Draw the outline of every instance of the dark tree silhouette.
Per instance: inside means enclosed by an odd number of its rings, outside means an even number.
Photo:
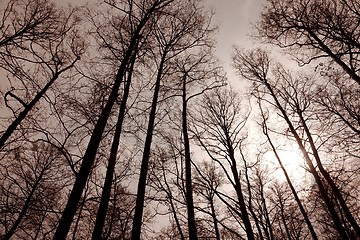
[[[287,182],[297,204],[302,214],[310,232],[313,239],[318,239],[317,235],[314,229],[313,225],[310,221],[307,213],[295,189],[287,171],[284,166],[280,157],[271,139],[269,131],[267,124],[268,117],[264,111],[259,100],[259,107],[263,121],[262,122],[262,126],[264,135],[266,135],[267,139],[276,158],[285,176]],[[289,237],[288,228],[287,230],[288,238],[291,239],[290,235]],[[286,223],[284,223],[285,228],[286,227]],[[284,213],[282,212],[282,217]],[[283,208],[281,208],[282,210],[283,211]]]
[[[310,1],[306,0],[269,0],[262,15],[262,19],[258,26],[260,36],[264,37],[271,42],[279,46],[287,49],[291,49],[291,53],[296,57],[301,64],[306,64],[316,59],[323,58],[329,58],[339,66],[355,81],[360,85],[359,66],[359,54],[360,44],[359,39],[360,31],[360,27],[358,23],[360,19],[360,5],[357,1],[335,0]]]
[[[56,219],[56,205],[59,201],[60,194],[69,181],[65,179],[68,177],[62,154],[54,147],[50,144],[39,141],[19,148],[8,156],[7,165],[1,172],[1,178],[7,181],[1,187],[1,196],[7,199],[6,203],[1,211],[2,222],[5,232],[2,236],[2,239],[10,239],[16,237],[22,238],[27,235],[35,240],[40,233],[42,228],[46,229],[51,226],[51,217]]]
[[[255,239],[248,212],[241,182],[239,175],[238,162],[236,158],[236,150],[240,147],[243,140],[240,134],[240,132],[243,128],[247,118],[240,119],[241,107],[240,103],[237,99],[236,92],[217,89],[209,93],[206,94],[204,99],[202,112],[198,122],[197,138],[200,142],[202,147],[206,148],[212,159],[216,160],[222,167],[228,179],[232,185],[236,193],[238,203],[241,212],[240,216],[243,222],[248,239]],[[227,173],[227,169],[218,157],[223,158],[230,168],[231,176]]]
[[[63,214],[61,218],[56,232],[53,239],[65,239],[68,232],[77,208],[83,190],[90,173],[102,135],[104,130],[112,108],[116,100],[120,86],[125,74],[127,66],[135,48],[137,42],[143,29],[153,14],[170,3],[172,1],[155,1],[148,5],[147,5],[142,9],[142,13],[137,20],[137,23],[133,30],[133,33],[131,37],[128,41],[128,46],[125,52],[117,73],[108,99],[98,119],[89,141],[88,146],[83,158],[80,169],[76,177],[76,179]],[[133,21],[131,17],[129,21]]]
[[[39,1],[10,1],[2,14],[0,30],[0,67],[4,69],[11,75],[10,82],[12,88],[4,94],[5,104],[14,114],[14,119],[0,137],[0,149],[4,147],[5,143],[20,124],[58,78],[61,75],[71,69],[80,58],[84,50],[83,42],[76,33],[80,20],[76,15],[78,15],[79,9],[72,9],[68,12],[58,8],[53,4],[45,0]],[[10,103],[10,99],[14,100],[21,106],[15,111]],[[27,89],[28,92],[23,93],[24,97],[16,93],[18,89]],[[33,92],[29,91],[31,85],[35,86]],[[45,84],[41,87],[44,84],[39,80],[44,79]],[[29,98],[28,95],[35,95]]]
[[[342,205],[344,212],[356,231],[358,226],[341,195],[340,191],[334,183],[330,175],[324,168],[320,159],[319,154],[312,137],[304,116],[304,112],[309,106],[311,97],[301,99],[306,96],[299,94],[292,94],[294,90],[300,89],[301,82],[298,82],[299,85],[291,85],[292,79],[285,73],[283,68],[278,68],[279,72],[278,77],[284,80],[284,88],[280,88],[280,82],[278,85],[274,85],[269,79],[270,61],[266,52],[259,50],[245,52],[238,51],[235,57],[235,63],[241,75],[245,78],[259,84],[256,86],[259,98],[264,98],[262,93],[266,92],[271,96],[277,109],[281,112],[281,115],[285,120],[303,155],[311,173],[314,177],[323,198],[335,224],[341,238],[347,239],[347,234],[337,213],[330,199],[321,177],[316,169],[304,144],[308,142],[310,148],[320,172],[337,195],[336,195]],[[300,135],[297,130],[298,129],[290,119],[291,113],[281,104],[280,99],[284,99],[299,119],[300,125],[304,130],[307,139],[304,143]],[[306,85],[302,85],[302,89],[306,89]]]

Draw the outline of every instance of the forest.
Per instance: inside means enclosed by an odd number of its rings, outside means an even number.
[[[230,77],[216,53],[216,37],[220,28],[213,20],[216,13],[206,5],[206,0],[101,0],[80,4],[69,4],[49,0],[3,0],[0,17],[0,240],[21,239],[166,240],[204,239],[229,240],[306,240],[357,240],[360,236],[360,0],[265,0],[259,21],[253,22],[252,46],[233,45],[231,60],[236,77]]]

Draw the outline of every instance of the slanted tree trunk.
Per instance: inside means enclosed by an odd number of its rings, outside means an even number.
[[[172,193],[168,182],[166,178],[166,172],[163,164],[162,166],[162,170],[164,181],[166,188],[165,192],[166,192],[168,200],[170,205],[171,211],[173,215],[176,226],[180,235],[180,239],[183,240],[185,240],[185,238],[179,219],[178,214],[177,214],[174,202]]]
[[[236,192],[239,205],[241,213],[242,220],[244,224],[246,233],[248,240],[253,240],[255,239],[252,227],[246,205],[244,197],[242,191],[241,183],[239,178],[236,160],[235,158],[234,151],[233,147],[231,143],[230,137],[226,131],[225,136],[227,143],[228,153],[232,164],[231,169],[234,179],[234,183],[235,183],[234,187]]]
[[[248,172],[248,167],[245,159],[243,157],[245,168],[245,176],[247,185],[248,195],[248,208],[255,222],[255,223],[259,236],[258,236],[260,240],[262,240],[264,239],[260,224],[259,225],[259,220],[257,215],[256,214],[253,209],[252,202],[253,201],[252,196],[252,192],[251,187],[250,180]]]
[[[321,195],[324,200],[329,211],[331,215],[336,228],[340,236],[343,240],[348,239],[346,232],[336,211],[329,197],[320,177],[317,172],[312,162],[308,153],[303,145],[300,137],[296,131],[286,112],[280,103],[276,96],[273,89],[269,83],[265,79],[265,84],[270,93],[274,100],[283,117],[287,123],[290,130],[293,135],[294,136],[299,147],[313,176],[314,177],[318,187]]]
[[[26,199],[26,200],[17,218],[10,229],[9,230],[2,239],[3,240],[9,240],[13,235],[23,219],[26,215],[27,211],[28,211],[32,200],[33,200],[33,196],[38,187],[39,184],[43,177],[45,170],[46,169],[44,169],[36,180],[33,186],[32,187],[30,192]]]
[[[41,98],[43,97],[46,92],[51,86],[58,78],[60,74],[68,70],[74,66],[76,62],[79,58],[76,58],[73,62],[66,67],[55,73],[49,81],[35,96],[30,102],[31,103],[25,104],[22,100],[21,103],[23,104],[24,108],[20,113],[8,127],[0,138],[0,150],[4,146],[6,141],[8,140],[11,135],[25,118],[27,115]],[[9,92],[5,95],[10,95],[14,97],[18,100],[19,100],[19,98],[15,96],[10,92]]]
[[[165,47],[165,49],[161,57],[161,58],[157,75],[155,85],[153,96],[148,125],[145,142],[143,155],[141,164],[140,175],[138,185],[136,202],[135,211],[132,230],[132,240],[140,240],[143,212],[145,197],[146,182],[147,178],[148,168],[150,157],[152,140],[155,122],[156,112],[158,102],[158,98],[160,87],[161,80],[163,76],[163,72],[164,70],[166,57],[168,53],[168,47]]]
[[[214,204],[214,196],[212,192],[211,194],[213,195],[209,197],[209,200],[211,212],[211,216],[214,224],[214,228],[215,232],[216,240],[221,240],[220,234],[218,226],[218,221],[216,215]]]
[[[127,79],[123,93],[123,96],[121,101],[119,113],[115,131],[109,157],[108,162],[101,199],[98,210],[95,224],[92,235],[93,240],[101,239],[101,237],[105,220],[112,187],[113,176],[115,169],[118,147],[120,142],[120,138],[122,130],[122,125],[125,117],[127,100],[129,95],[130,88],[134,66],[135,62],[136,50],[135,48],[131,61]]]
[[[302,214],[310,232],[313,239],[316,240],[318,239],[314,229],[302,204],[294,187],[284,166],[283,165],[279,155],[278,155],[275,147],[273,144],[268,132],[268,129],[266,124],[266,120],[261,106],[260,105],[260,109],[263,119],[263,131],[267,138],[269,143],[282,170],[285,176],[287,182],[290,188],[296,202]],[[286,229],[288,233],[288,229],[286,227]]]
[[[239,52],[237,54],[234,58],[241,75],[245,78],[252,81],[257,83],[263,86],[274,101],[274,105],[280,112],[285,121],[288,126],[291,133],[295,139],[312,174],[319,189],[321,195],[329,211],[336,229],[340,235],[341,239],[348,239],[348,237],[340,219],[331,201],[323,183],[314,165],[313,164],[308,152],[303,144],[302,140],[290,119],[288,114],[280,102],[275,92],[276,88],[273,87],[268,80],[268,73],[270,69],[270,61],[266,53],[260,50],[252,51],[247,54]],[[258,97],[260,100],[261,98],[259,95]]]
[[[77,209],[78,204],[92,168],[99,145],[112,108],[117,98],[120,86],[126,72],[126,68],[133,53],[141,32],[144,27],[160,3],[156,1],[146,12],[136,28],[130,40],[129,44],[119,68],[109,97],[99,117],[91,136],[86,150],[79,171],[76,176],[76,180],[72,189],[65,208],[54,236],[53,240],[65,240]]]
[[[281,220],[284,226],[287,238],[290,239],[291,239],[291,236],[287,222],[285,217],[284,204],[280,196],[278,200],[279,200],[280,210]]]
[[[329,173],[326,170],[323,166],[319,155],[313,139],[309,129],[303,116],[301,112],[299,110],[298,114],[305,131],[313,154],[320,172],[324,177],[326,181],[327,181],[339,202],[341,207],[344,212],[347,219],[355,231],[358,236],[359,238],[360,236],[360,228],[348,207],[339,189],[336,185]]]
[[[202,116],[200,121],[202,130],[209,135],[210,143],[216,139],[216,143],[211,143],[216,149],[215,154],[219,154],[221,158],[225,158],[231,170],[230,174],[222,163],[211,153],[213,150],[208,149],[204,142],[202,141],[200,136],[197,137],[200,143],[204,148],[212,159],[221,165],[229,181],[232,185],[235,191],[237,199],[233,201],[237,202],[237,206],[235,207],[225,201],[222,201],[239,216],[244,226],[247,238],[251,240],[255,239],[255,238],[244,197],[241,182],[239,176],[239,172],[235,155],[235,150],[240,144],[241,140],[238,135],[246,120],[238,118],[240,113],[240,104],[237,100],[236,94],[230,90],[221,91],[216,89],[211,95],[205,96],[204,103],[204,113],[201,113]],[[221,200],[224,199],[218,195]],[[206,139],[206,135],[203,137]]]
[[[258,172],[258,176],[259,182],[258,181],[259,187],[259,188],[261,204],[263,208],[263,215],[265,219],[265,227],[266,233],[268,236],[270,240],[275,240],[271,222],[270,219],[269,212],[266,201],[264,187],[265,186],[260,172]]]

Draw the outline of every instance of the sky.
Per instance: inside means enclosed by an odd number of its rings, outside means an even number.
[[[218,37],[219,48],[219,53],[221,53],[220,51],[225,51],[225,53],[229,53],[233,44],[246,44],[247,40],[246,36],[251,33],[253,29],[250,23],[255,23],[259,19],[262,6],[266,0],[206,0],[204,1],[207,2],[208,6],[214,9],[216,13],[214,19],[215,23],[218,23],[220,27]]]
[[[259,19],[265,0],[203,0],[204,4],[210,8],[214,9],[215,13],[213,20],[215,24],[219,26],[219,31],[216,38],[217,42],[216,52],[215,53],[226,73],[228,80],[233,88],[239,91],[245,91],[244,82],[239,80],[239,76],[236,75],[236,71],[231,65],[231,58],[233,50],[233,45],[237,45],[241,47],[245,47],[251,45],[251,42],[247,36],[251,33],[254,29],[251,23],[255,23]],[[94,2],[97,0],[79,0],[75,2],[78,5]],[[0,9],[3,10],[6,6],[9,0],[0,0]],[[59,3],[64,4],[73,2],[71,0],[50,0]],[[4,81],[0,80],[0,84],[4,84]]]
[[[217,36],[217,47],[216,54],[225,64],[226,71],[230,69],[229,68],[232,50],[232,45],[236,44],[242,46],[250,45],[250,43],[246,37],[253,30],[250,22],[255,23],[259,18],[262,7],[266,0],[203,0],[206,5],[215,10],[214,22],[219,25],[219,32]],[[0,0],[0,9],[4,9],[9,0]],[[76,4],[90,2],[94,2],[94,0],[78,0]],[[60,0],[61,3],[72,2],[71,0]],[[58,1],[53,0],[54,2]]]
[[[214,22],[219,25],[219,32],[217,36],[217,43],[216,54],[222,63],[224,68],[227,73],[228,79],[235,88],[241,87],[239,84],[238,78],[235,73],[235,69],[231,68],[231,58],[233,50],[233,45],[237,45],[241,47],[252,45],[252,43],[248,36],[254,31],[252,24],[255,24],[259,20],[263,5],[267,1],[263,0],[203,0],[207,5],[215,10]]]
[[[251,33],[254,29],[251,23],[255,23],[259,19],[265,0],[203,0],[204,4],[215,10],[215,15],[213,19],[214,23],[219,26],[219,31],[216,38],[217,42],[216,55],[219,59],[222,66],[223,66],[229,81],[234,88],[238,90],[245,90],[242,86],[244,83],[240,81],[231,65],[231,58],[233,50],[233,45],[235,44],[241,47],[245,47],[251,45],[251,42],[247,36]],[[0,0],[0,10],[4,9],[9,0]],[[78,0],[75,4],[80,5],[87,2],[94,2],[97,0]],[[59,3],[64,4],[73,2],[70,0],[62,0],[58,2],[55,0],[50,0]]]

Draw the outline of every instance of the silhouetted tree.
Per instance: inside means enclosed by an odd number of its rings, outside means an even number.
[[[132,239],[140,239],[140,234],[142,213],[146,183],[147,174],[150,157],[151,147],[157,108],[160,87],[166,88],[171,87],[170,82],[178,70],[174,66],[173,61],[181,55],[198,47],[210,44],[209,36],[212,32],[210,25],[211,17],[203,13],[198,2],[179,2],[175,5],[169,8],[169,14],[160,17],[154,27],[154,37],[157,41],[158,46],[154,46],[157,51],[152,51],[157,66],[157,70],[151,107],[144,149],[138,186],[137,203],[135,211],[133,231]],[[188,99],[186,86],[189,81],[187,75],[192,69],[185,66],[180,70],[182,104],[182,131],[184,143],[186,174],[186,191],[188,211],[188,217],[189,239],[197,239],[196,227],[192,199],[191,181],[190,150],[187,127],[187,103]],[[207,79],[199,79],[205,81]],[[205,71],[204,75],[208,74]],[[202,58],[199,62],[202,62]]]
[[[267,124],[268,118],[269,117],[264,111],[262,107],[260,102],[259,101],[259,106],[262,118],[263,119],[261,124],[262,126],[264,135],[266,135],[267,139],[276,158],[285,176],[287,182],[295,200],[302,214],[310,232],[313,239],[318,239],[316,233],[312,224],[309,219],[308,215],[295,189],[287,171],[283,164],[278,152],[271,139],[269,131]],[[283,206],[279,206],[281,207],[281,217],[284,218],[284,212]],[[287,230],[287,235],[289,236],[287,226],[285,221],[284,226]],[[291,239],[291,237],[287,238]],[[276,191],[278,190],[277,188]]]
[[[9,239],[16,236],[20,238],[27,237],[33,239],[40,237],[45,236],[54,230],[55,222],[57,218],[57,204],[60,202],[61,194],[69,182],[67,180],[69,173],[66,169],[66,165],[62,155],[58,150],[51,145],[42,141],[39,141],[34,143],[30,143],[25,146],[20,147],[9,155],[8,159],[4,159],[2,163],[1,177],[2,181],[1,190],[2,208],[1,212],[2,224],[2,239]]]
[[[140,7],[144,7],[142,9],[138,9],[140,15],[134,19],[131,13],[129,21],[134,21],[136,22],[131,35],[127,41],[127,47],[124,52],[121,62],[112,87],[111,92],[106,103],[99,116],[89,141],[88,146],[83,158],[80,169],[76,177],[76,179],[63,214],[61,218],[56,232],[53,239],[65,239],[77,209],[77,206],[93,165],[98,147],[104,130],[112,108],[117,98],[119,89],[122,82],[129,62],[135,48],[138,40],[145,26],[152,17],[154,13],[168,5],[172,1],[155,1]],[[118,8],[115,4],[112,6]],[[119,10],[121,13],[121,6]]]
[[[203,106],[200,112],[200,116],[197,121],[197,129],[196,130],[197,138],[203,148],[205,148],[211,158],[217,162],[222,167],[227,178],[232,185],[236,193],[238,203],[241,212],[240,216],[243,222],[248,239],[254,239],[254,235],[247,208],[240,178],[238,166],[239,164],[236,158],[236,151],[241,145],[242,139],[240,132],[243,128],[247,118],[246,116],[241,119],[241,105],[235,92],[227,90],[216,89],[213,91],[205,94],[203,101]],[[227,172],[230,167],[231,175]],[[227,164],[226,166],[223,161]]]
[[[6,8],[2,13],[2,17],[0,25],[0,67],[8,72],[10,88],[4,95],[5,105],[13,114],[13,118],[0,137],[0,149],[4,147],[5,143],[29,113],[59,77],[72,68],[79,59],[84,50],[84,43],[77,32],[77,30],[80,20],[77,16],[79,11],[77,8],[67,10],[58,8],[53,4],[45,0],[33,1],[15,1],[11,0],[8,4]]]
[[[321,58],[329,58],[328,64],[336,63],[342,69],[355,81],[360,85],[359,68],[359,54],[360,44],[359,40],[360,28],[359,24],[360,16],[359,12],[360,4],[356,1],[349,2],[344,0],[313,0],[309,1],[305,0],[268,0],[262,15],[262,19],[258,26],[260,36],[264,37],[271,42],[290,51],[293,56],[302,64],[307,64],[314,60]]]
[[[307,122],[305,112],[311,104],[311,94],[307,96],[308,91],[311,86],[311,81],[301,81],[295,82],[291,77],[281,66],[275,70],[275,77],[281,80],[274,84],[270,79],[269,73],[271,65],[267,54],[262,51],[258,50],[245,53],[238,51],[235,58],[236,65],[241,75],[247,79],[254,82],[256,96],[261,99],[264,99],[264,93],[268,93],[274,102],[274,106],[280,111],[281,115],[287,123],[289,130],[295,139],[303,155],[311,173],[313,175],[328,209],[332,216],[334,223],[342,238],[346,239],[347,235],[336,210],[332,204],[325,186],[321,178],[322,174],[327,182],[336,193],[339,200],[342,204],[342,209],[356,230],[357,224],[349,210],[339,190],[329,174],[325,169],[320,159],[319,153],[316,147]],[[309,146],[321,174],[320,176],[317,171],[305,146]],[[299,128],[291,119],[294,115],[299,121]],[[299,132],[298,131],[303,130],[306,138],[304,142]],[[286,108],[280,101],[284,101],[287,105]],[[294,91],[300,91],[295,94]]]

